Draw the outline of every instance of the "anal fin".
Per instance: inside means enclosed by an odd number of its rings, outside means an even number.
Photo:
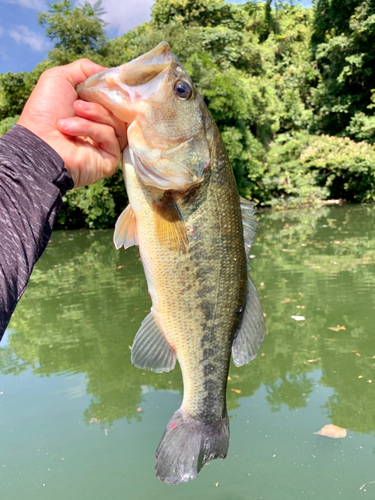
[[[246,303],[241,324],[234,338],[232,346],[232,353],[234,364],[238,367],[248,363],[256,357],[260,345],[265,335],[265,325],[262,307],[257,290],[250,276],[248,278],[248,290]]]
[[[152,312],[150,312],[143,321],[140,328],[137,333],[134,340],[131,352],[131,362],[137,367],[146,370],[151,370],[157,373],[168,372],[174,368],[176,361],[176,354],[170,346],[156,323]]]
[[[137,230],[136,220],[134,212],[130,204],[129,204],[121,214],[118,219],[115,226],[114,238],[113,239],[116,249],[120,249],[123,245],[125,249],[134,245],[138,245]]]

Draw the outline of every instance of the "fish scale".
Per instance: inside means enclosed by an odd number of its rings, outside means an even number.
[[[150,52],[126,64],[91,77],[77,88],[80,97],[104,105],[119,118],[127,122],[129,144],[123,155],[123,170],[130,204],[120,216],[116,224],[114,242],[117,248],[138,244],[152,301],[151,312],[143,321],[132,346],[131,360],[139,368],[161,372],[173,369],[177,359],[181,368],[184,386],[183,401],[168,423],[156,453],[156,474],[165,483],[178,484],[195,478],[204,464],[215,458],[226,458],[229,444],[229,423],[226,406],[226,386],[231,353],[236,366],[241,366],[255,357],[265,332],[262,308],[255,286],[248,273],[247,253],[253,241],[257,224],[253,217],[254,204],[240,198],[226,151],[218,129],[190,78],[165,41]]]
[[[182,370],[184,385],[184,397],[182,407],[193,418],[221,419],[226,413],[225,393],[233,333],[240,319],[237,310],[244,304],[246,295],[246,260],[242,232],[242,225],[238,194],[233,174],[224,149],[221,143],[216,149],[217,157],[212,159],[210,180],[204,183],[192,202],[187,207],[182,196],[177,202],[189,236],[189,247],[185,256],[166,249],[158,243],[153,222],[152,206],[155,200],[163,197],[164,191],[149,188],[140,182],[132,165],[127,160],[125,169],[127,190],[130,202],[136,215],[142,261],[146,273],[156,321],[168,342],[175,350]],[[213,140],[222,142],[219,134],[216,130]],[[230,286],[234,283],[243,283],[242,287]],[[193,233],[189,235],[189,228],[195,229]]]

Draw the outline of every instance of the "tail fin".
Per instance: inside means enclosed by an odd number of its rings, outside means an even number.
[[[156,452],[156,475],[162,481],[171,484],[178,484],[196,478],[202,467],[213,459],[218,458],[225,458],[227,454],[229,445],[229,421],[227,416],[220,420],[210,424],[201,422],[185,417],[179,409],[174,414],[167,426],[162,439]]]

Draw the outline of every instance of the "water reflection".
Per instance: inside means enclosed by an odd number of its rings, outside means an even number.
[[[375,389],[375,339],[372,328],[375,323],[374,302],[375,262],[374,207],[349,207],[262,214],[258,241],[254,246],[253,275],[262,297],[267,323],[267,335],[257,359],[249,365],[238,369],[232,366],[228,386],[228,409],[233,410],[239,406],[239,398],[252,396],[263,384],[266,388],[270,410],[277,413],[284,404],[291,409],[303,408],[318,384],[311,372],[321,373],[319,384],[332,388],[333,394],[324,404],[324,412],[334,424],[364,433],[375,433],[374,393]],[[145,387],[182,391],[181,375],[178,367],[171,373],[157,374],[136,369],[130,363],[130,346],[140,323],[149,310],[150,302],[137,248],[118,252],[113,249],[110,231],[55,232],[45,254],[35,269],[28,288],[12,320],[6,343],[0,347],[0,373],[18,375],[27,369],[44,378],[54,374],[85,373],[87,392],[92,398],[84,414],[84,422],[96,421],[111,425],[118,419],[142,419],[141,409]],[[293,315],[305,316],[305,321],[297,322],[292,319]]]

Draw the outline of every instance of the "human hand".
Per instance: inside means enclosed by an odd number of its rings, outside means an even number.
[[[43,73],[25,106],[18,123],[31,131],[51,146],[62,158],[74,181],[74,187],[81,187],[94,183],[103,178],[113,175],[119,163],[121,152],[127,144],[126,129],[126,124],[117,118],[109,111],[100,105],[79,100],[74,87],[85,80],[90,76],[106,69],[86,59],[81,59],[67,65],[49,69]]]

